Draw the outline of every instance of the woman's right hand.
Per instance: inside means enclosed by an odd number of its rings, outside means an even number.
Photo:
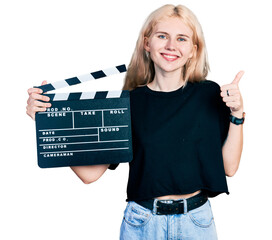
[[[34,121],[35,119],[35,113],[37,112],[41,112],[46,111],[46,108],[51,107],[51,103],[46,103],[51,100],[50,99],[49,97],[41,95],[42,91],[41,89],[37,88],[29,88],[28,91],[29,97],[27,101],[26,112]],[[43,85],[47,84],[46,80],[45,82],[44,80],[41,85]],[[41,102],[42,100],[44,102]],[[39,101],[40,99],[41,101]]]

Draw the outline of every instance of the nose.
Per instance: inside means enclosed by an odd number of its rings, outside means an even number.
[[[172,51],[176,50],[176,46],[174,40],[173,40],[170,38],[169,38],[165,46],[165,49],[168,50]]]

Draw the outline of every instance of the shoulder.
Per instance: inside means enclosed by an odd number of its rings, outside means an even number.
[[[217,82],[210,80],[205,80],[201,81],[197,83],[199,91],[203,91],[215,94],[220,94],[220,88],[221,88],[219,84]]]
[[[210,80],[202,80],[204,81],[197,82],[196,85],[196,95],[200,97],[202,102],[204,103],[205,102],[211,105],[213,105],[221,99],[221,94],[220,96],[221,91],[220,86],[217,82]]]
[[[130,102],[132,106],[140,106],[144,103],[146,94],[144,94],[145,92],[145,87],[143,86],[137,86],[137,87],[131,90],[130,91]]]
[[[144,94],[146,88],[137,86],[137,87],[131,90],[130,91],[130,104],[131,112],[132,116],[133,116],[140,111],[142,110],[146,103],[146,94]]]
[[[130,94],[134,96],[138,96],[136,95],[141,94],[145,91],[145,85],[142,85],[138,86],[135,88],[131,90],[130,89]]]
[[[197,83],[199,84],[199,85],[204,87],[213,88],[220,88],[220,86],[217,82],[210,80],[204,80]]]

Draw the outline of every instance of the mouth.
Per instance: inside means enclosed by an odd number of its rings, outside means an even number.
[[[165,60],[170,61],[174,61],[178,59],[179,57],[180,56],[170,54],[162,53],[161,54],[162,56]]]

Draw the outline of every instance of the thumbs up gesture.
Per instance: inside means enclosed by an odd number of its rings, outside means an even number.
[[[241,79],[244,73],[244,71],[240,71],[236,76],[232,82],[232,83],[221,86],[221,94],[220,94],[227,106],[230,107],[232,113],[236,113],[237,117],[241,117],[243,112],[243,102],[241,94],[238,86]]]

